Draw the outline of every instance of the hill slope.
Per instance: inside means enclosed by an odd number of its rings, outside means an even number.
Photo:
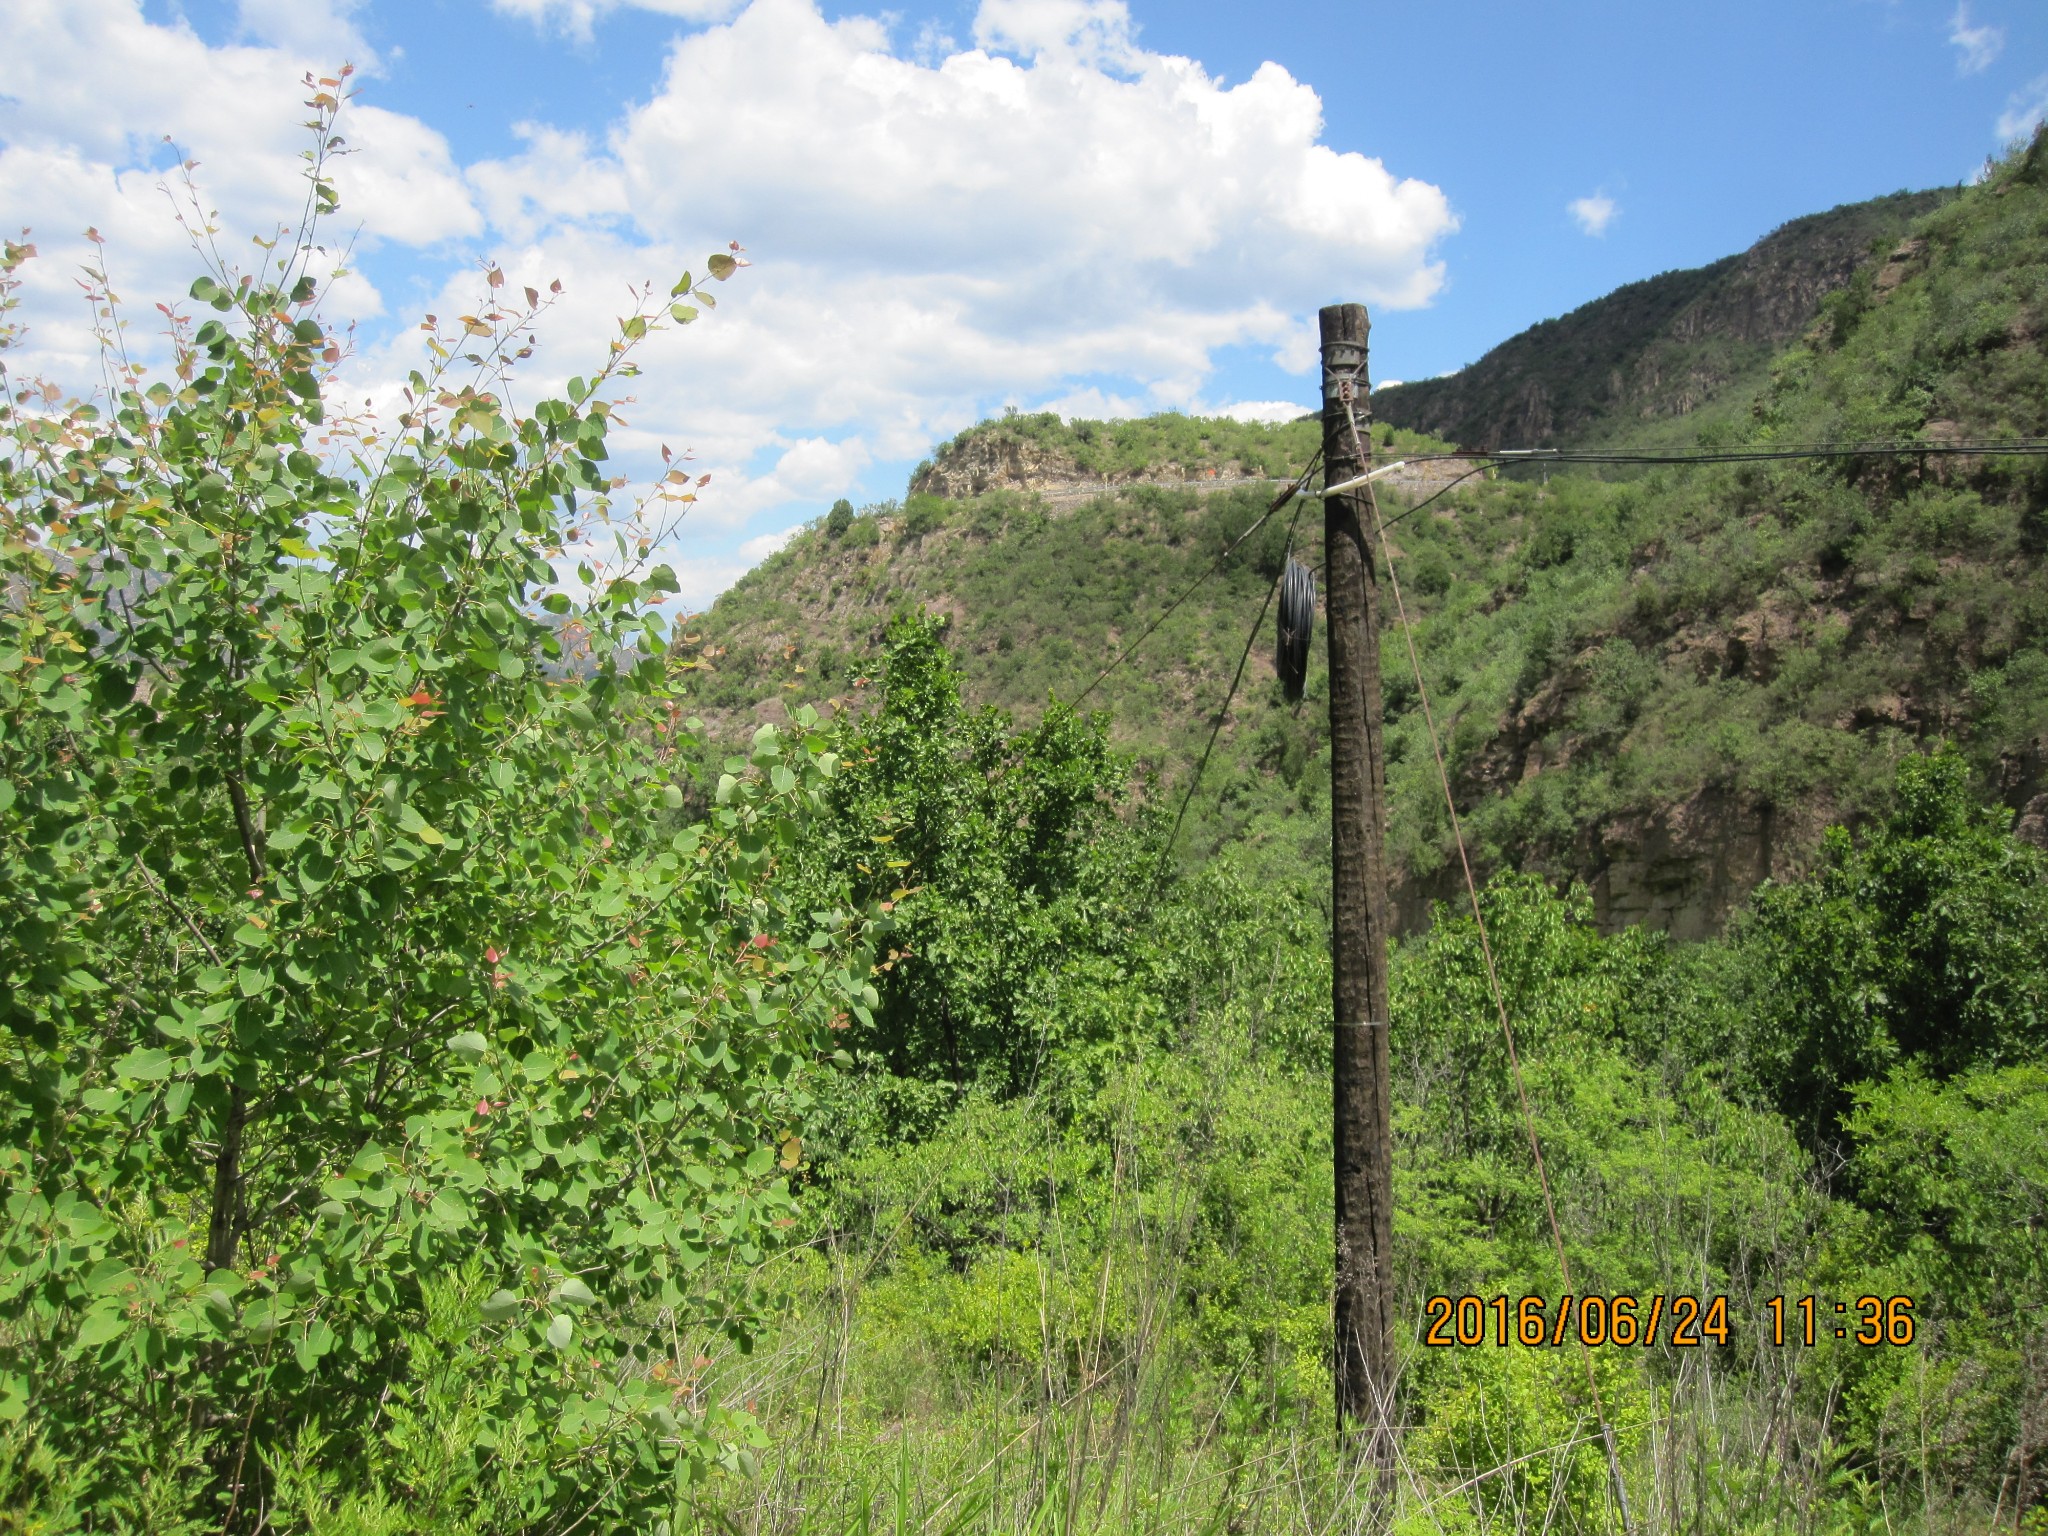
[[[1395,528],[1395,555],[1463,817],[1481,863],[1585,878],[1608,925],[1640,920],[1687,935],[1712,931],[1757,880],[1800,867],[1826,823],[1870,811],[1897,757],[1941,736],[1964,743],[1986,792],[2013,807],[2026,834],[2048,840],[2048,476],[2038,459],[1672,470],[1623,484],[1559,475],[1546,484],[1483,481]],[[1312,420],[1270,429],[1169,418],[1108,426],[1019,418],[966,433],[923,470],[909,503],[873,510],[836,538],[814,527],[724,596],[700,622],[699,706],[728,732],[798,699],[859,701],[865,658],[891,607],[913,602],[950,613],[970,694],[1028,714],[1050,693],[1072,699],[1268,504],[1270,487],[1224,469],[1284,472],[1306,461],[1319,429]],[[1775,356],[1750,410],[1728,417],[1727,435],[1777,441],[1943,433],[2048,435],[2048,141],[2039,140],[1993,176],[1916,221],[1902,259],[1856,272],[1793,346]],[[1268,629],[1259,632],[1183,843],[1188,857],[1245,838],[1287,864],[1322,859],[1328,831],[1320,658],[1298,711],[1279,698]],[[1087,700],[1114,711],[1116,736],[1179,786],[1207,736],[1289,535],[1275,518]],[[1419,924],[1454,872],[1440,792],[1401,642],[1388,635],[1385,656],[1392,842],[1403,925]],[[1321,520],[1311,508],[1295,527],[1296,550],[1318,564]]]
[[[1955,194],[1946,190],[1895,194],[1791,221],[1742,252],[1704,267],[1674,271],[1639,281],[1512,337],[1457,373],[1376,391],[1373,410],[1384,421],[1486,450],[1601,440],[1638,431],[1644,424],[1687,415],[1713,400],[1747,395],[1763,382],[1770,357],[1812,324],[1824,299],[1895,247],[1913,220],[1932,211]]]

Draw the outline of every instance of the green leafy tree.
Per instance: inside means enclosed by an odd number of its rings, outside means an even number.
[[[1812,1147],[1837,1143],[1857,1084],[1878,1081],[1909,1062],[1939,1081],[1970,1069],[2039,1060],[2048,1031],[2048,857],[2009,835],[2009,813],[1974,800],[1965,759],[1947,750],[1900,764],[1894,813],[1860,845],[1842,828],[1829,832],[1820,869],[1804,881],[1762,888],[1738,937],[1756,976],[1750,1070]]]
[[[148,1472],[196,1455],[205,1471],[167,1481],[214,1530],[256,1525],[265,1475],[315,1445],[312,1467],[372,1476],[406,1423],[421,1435],[415,1362],[468,1381],[461,1460],[522,1530],[602,1527],[668,1506],[679,1477],[746,1458],[759,1430],[699,1390],[694,1362],[705,1339],[751,1336],[750,1271],[786,1221],[827,1023],[870,999],[849,919],[783,878],[799,819],[822,801],[835,760],[806,718],[729,764],[706,822],[678,827],[676,773],[688,756],[658,604],[676,582],[644,556],[691,495],[678,471],[633,507],[603,466],[615,392],[640,338],[710,299],[688,274],[667,295],[639,292],[599,372],[522,411],[512,397],[543,295],[510,296],[492,267],[478,312],[432,330],[395,424],[350,415],[329,397],[343,334],[325,320],[312,219],[245,273],[216,266],[192,286],[198,321],[173,312],[169,378],[128,362],[103,276],[89,274],[107,327],[109,398],[68,404],[9,375],[0,438],[0,1025],[0,1408],[89,1472],[90,1504],[111,1510]],[[325,168],[342,86],[319,81],[308,207],[334,207]],[[573,563],[587,601],[571,602],[557,561]],[[29,250],[7,247],[8,296]],[[603,533],[620,563],[586,554]]]
[[[855,519],[854,507],[847,498],[839,498],[831,506],[824,524],[827,537],[835,540],[841,538],[852,525]]]
[[[1037,1081],[1056,1055],[1076,1071],[1090,1048],[1113,1050],[1159,1024],[1159,1006],[1134,985],[1137,956],[1130,925],[1145,906],[1156,867],[1157,828],[1131,804],[1131,768],[1109,745],[1105,723],[1053,703],[1034,727],[1018,730],[999,709],[965,710],[943,621],[910,611],[892,620],[881,675],[883,706],[852,729],[842,749],[846,765],[831,787],[832,819],[817,828],[811,848],[826,885],[841,881],[890,912],[874,1025],[854,1042],[908,1096],[890,1118],[904,1126],[912,1100],[934,1110],[976,1085],[1006,1095]]]

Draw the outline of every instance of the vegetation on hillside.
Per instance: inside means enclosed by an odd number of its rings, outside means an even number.
[[[2037,461],[1987,459],[1663,470],[1622,483],[1559,475],[1474,482],[1410,520],[1388,495],[1399,575],[1470,831],[1484,868],[1525,867],[1594,881],[1685,822],[1691,829],[1670,860],[1705,868],[1731,843],[1755,850],[1747,870],[1669,897],[1600,886],[1605,908],[1710,929],[1755,878],[1797,866],[1830,820],[1875,815],[1895,760],[1929,738],[1954,737],[1978,770],[1980,791],[2022,811],[2048,788],[2048,672],[2041,667],[2045,482]],[[713,721],[745,719],[760,699],[856,702],[886,613],[906,600],[949,613],[969,695],[1020,712],[1079,695],[1266,505],[1262,493],[1130,485],[1071,511],[1054,512],[1013,490],[924,506],[918,533],[892,511],[891,535],[804,533],[692,624],[710,655],[693,693]],[[2035,146],[1913,226],[1919,254],[1879,284],[1869,269],[1834,297],[1805,340],[1781,353],[1754,408],[1713,418],[1716,444],[1850,437],[2048,433],[2041,334],[2048,307],[2048,199]],[[1293,526],[1297,550],[1319,565],[1320,516],[1274,520],[1088,697],[1112,709],[1118,739],[1157,766],[1170,789],[1201,748]],[[1286,708],[1260,636],[1186,834],[1195,858],[1248,833],[1284,865],[1326,848],[1317,664],[1304,708]],[[1402,644],[1383,644],[1395,853],[1411,923],[1452,873],[1448,825]],[[1190,429],[1170,418],[1124,429],[1135,444]]]
[[[1090,958],[1040,983],[1057,1003],[1002,1040],[951,1053],[939,1038],[954,980],[1037,952],[1033,934],[990,922],[966,956],[955,897],[937,900],[920,944],[891,943],[876,1036],[856,1039],[844,1139],[817,1149],[808,1243],[773,1271],[787,1299],[781,1327],[749,1357],[722,1354],[711,1376],[758,1398],[775,1439],[771,1476],[708,1486],[698,1512],[708,1526],[865,1530],[884,1520],[1016,1531],[1054,1520],[1093,1530],[1350,1530],[1360,1505],[1351,1473],[1330,1455],[1328,939],[1314,880],[1253,877],[1238,851],[1146,901],[1142,843],[1101,822],[1082,884],[1124,885],[1113,926],[1082,939]],[[1727,1340],[1595,1349],[1602,1412],[1615,1428],[1638,1530],[1852,1531],[1887,1518],[1921,1531],[1971,1531],[2039,1497],[2015,1481],[2047,1398],[2048,1024],[2039,905],[2048,863],[1974,803],[1964,762],[1941,753],[1905,761],[1884,823],[1863,839],[1839,833],[1815,878],[1768,889],[1728,940],[1680,949],[1636,928],[1601,938],[1584,892],[1508,876],[1486,891],[1485,908],[1577,1294],[1645,1298],[1626,1325],[1640,1336],[1652,1296],[1726,1297]],[[1472,921],[1449,909],[1395,954],[1396,1230],[1405,1450],[1395,1523],[1402,1532],[1619,1529],[1580,1359],[1570,1347],[1496,1346],[1483,1312],[1476,1347],[1431,1347],[1430,1296],[1536,1297],[1553,1317],[1563,1283]],[[869,758],[870,803],[908,804],[934,776],[983,785],[990,720],[961,717],[937,625],[901,619],[865,740],[916,733],[920,756]],[[1098,800],[1129,805],[1123,765],[1097,757],[1086,772]],[[1028,874],[984,873],[991,911],[1029,897]],[[875,1049],[921,1023],[929,1044],[903,1061]],[[1961,1035],[1926,1032],[1921,1006],[1975,1019]],[[1805,1347],[1796,1298],[1819,1296],[1823,1325]],[[1910,1297],[1871,1328],[1859,1296]],[[1783,1345],[1772,1336],[1771,1297],[1793,1307]]]
[[[1946,203],[1953,191],[1900,193],[1793,220],[1744,252],[1698,268],[1673,271],[1624,286],[1561,317],[1535,324],[1456,373],[1374,392],[1374,412],[1387,421],[1483,450],[1633,440],[1660,424],[1718,405],[1738,411],[1765,381],[1772,356],[1808,328],[1827,296],[1851,281],[1867,284],[1913,221]]]
[[[109,347],[109,399],[0,385],[0,1192],[0,1528],[41,1531],[416,1536],[521,1532],[1353,1533],[1611,1532],[1682,1533],[2042,1530],[2048,1502],[2048,861],[1985,791],[2042,717],[2039,473],[1994,458],[1941,475],[1888,464],[1482,487],[1398,524],[1398,565],[1487,880],[1479,925],[1448,903],[1392,957],[1399,1458],[1395,1486],[1367,1499],[1332,1423],[1329,940],[1314,724],[1258,673],[1179,847],[1171,798],[1249,617],[1290,549],[1316,560],[1313,518],[1258,520],[1269,494],[1135,485],[1060,515],[1015,492],[829,513],[708,619],[663,623],[669,573],[578,560],[599,525],[645,556],[687,491],[678,470],[633,509],[601,468],[614,384],[650,328],[695,319],[694,281],[639,296],[597,375],[520,412],[508,386],[543,296],[502,304],[498,272],[388,426],[329,410],[336,342],[308,229],[197,283],[158,384]],[[2048,136],[1920,227],[1925,266],[1839,300],[1745,426],[1759,440],[1855,422],[2041,432]],[[1587,827],[1707,785],[1860,815],[1817,836],[1807,872],[1767,882],[1705,943],[1597,920],[1592,894],[1558,872]],[[1413,875],[1444,859],[1416,697],[1388,670],[1396,851]],[[1204,440],[1235,463],[1303,433],[1172,421],[1109,432],[1105,454]],[[1085,681],[1228,548],[1216,582],[1085,700]],[[707,767],[693,706],[728,737],[770,690],[775,717]],[[332,208],[324,132],[311,159],[311,205]]]
[[[1032,446],[1051,462],[1071,466],[1075,478],[1116,481],[1141,476],[1201,475],[1204,471],[1291,479],[1320,444],[1320,426],[1312,413],[1280,426],[1174,413],[1112,421],[1070,420],[1052,412],[1012,413],[965,431],[939,448],[912,476],[913,494],[925,477],[973,451],[1000,450],[1011,444]]]

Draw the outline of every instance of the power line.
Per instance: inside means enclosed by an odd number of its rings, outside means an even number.
[[[1667,466],[1889,456],[2048,456],[2048,439],[2023,439],[1993,443],[1989,441],[1928,443],[1912,440],[1784,445],[1768,450],[1704,450],[1696,452],[1638,453],[1617,450],[1515,449],[1412,454],[1372,472],[1379,477],[1412,463],[1443,463],[1479,461],[1420,501],[1380,523],[1381,529],[1391,527],[1418,513],[1462,483],[1487,470],[1526,463]],[[1330,495],[1329,488],[1303,494]]]
[[[1416,452],[1369,472],[1375,480],[1412,463],[1472,463],[1472,467],[1379,526],[1388,528],[1418,513],[1458,485],[1488,469],[1526,463],[1666,466],[1866,457],[1991,456],[2048,457],[2048,439],[1930,441],[1901,439],[1779,445],[1766,449],[1649,452],[1542,448]],[[1320,448],[1299,476],[1289,483],[1255,522],[1237,537],[1071,702],[1077,708],[1213,575],[1268,520],[1296,496],[1324,496],[1355,488],[1364,478],[1312,491],[1305,488],[1321,459]]]
[[[1931,440],[1911,439],[1858,440],[1774,445],[1767,447],[1662,451],[1607,449],[1532,448],[1411,453],[1375,473],[1383,474],[1404,464],[1482,460],[1489,468],[1527,462],[1556,463],[1675,465],[1865,457],[2048,456],[2048,438],[2017,439]]]

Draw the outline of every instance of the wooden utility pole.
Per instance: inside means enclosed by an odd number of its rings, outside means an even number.
[[[1332,764],[1335,1244],[1335,1397],[1340,1432],[1384,1472],[1394,1465],[1391,1238],[1392,1210],[1384,756],[1377,583],[1372,544],[1374,505],[1370,486],[1325,498],[1325,563]],[[1370,322],[1364,305],[1342,304],[1321,309],[1324,483],[1333,486],[1366,473],[1369,436],[1367,350]]]

